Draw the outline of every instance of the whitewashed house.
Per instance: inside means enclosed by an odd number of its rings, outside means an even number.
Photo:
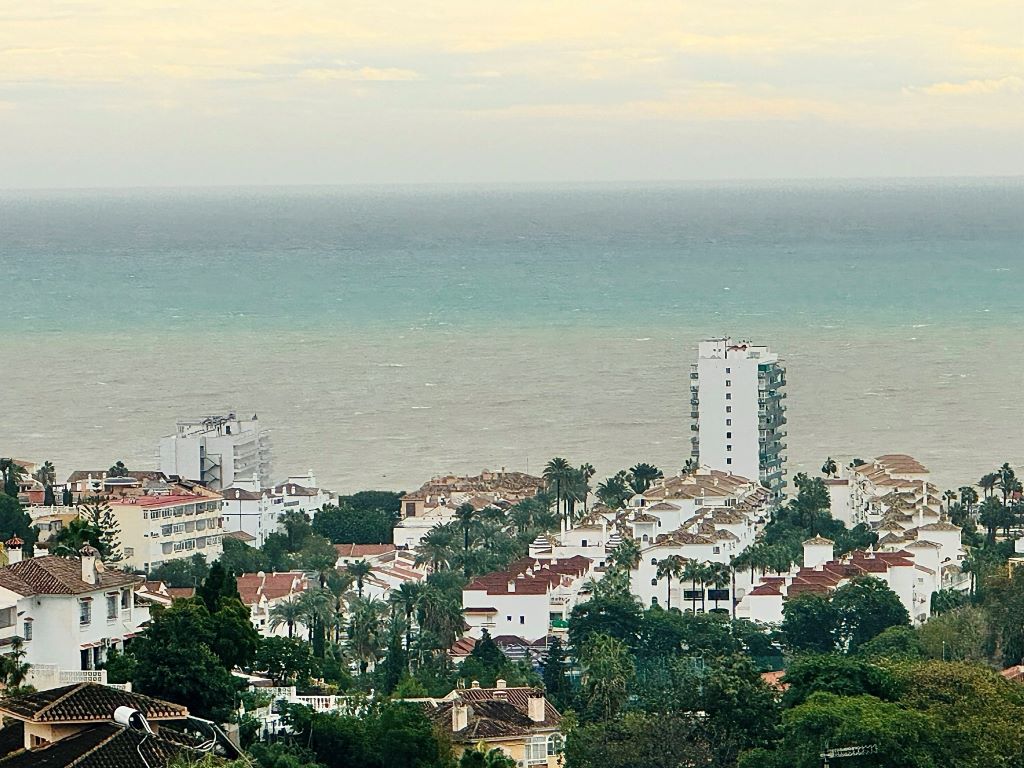
[[[135,589],[139,579],[131,574],[105,566],[99,559],[96,550],[86,546],[79,558],[48,556],[22,559],[21,540],[14,538],[5,543],[10,563],[0,570],[0,646],[6,651],[15,637],[22,638],[26,662],[34,666],[38,679],[31,681],[38,687],[53,687],[61,683],[55,675],[50,686],[46,684],[46,672],[70,672],[96,669],[113,650],[122,650],[149,619],[148,603],[136,600]],[[63,682],[77,682],[83,678],[71,677]]]
[[[588,597],[583,587],[593,574],[593,562],[587,558],[577,556],[566,559],[527,557],[513,563],[504,571],[487,574],[476,579],[463,589],[463,612],[471,636],[479,638],[484,628],[493,636],[509,634],[531,639],[542,637],[564,622],[575,605]]]
[[[288,637],[289,629],[285,623],[272,628],[271,610],[282,602],[297,600],[301,594],[311,587],[306,574],[298,571],[265,573],[261,572],[243,574],[237,577],[236,582],[241,601],[250,609],[250,618],[255,629],[264,637]],[[298,630],[293,624],[292,631],[299,637]]]

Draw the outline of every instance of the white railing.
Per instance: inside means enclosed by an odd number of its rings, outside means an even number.
[[[41,691],[68,685],[72,685],[80,683],[96,683],[108,686],[106,670],[72,670],[60,669],[56,664],[37,664],[31,666],[26,677],[26,683]],[[131,690],[130,684],[110,685],[123,690]]]
[[[307,706],[318,712],[340,712],[350,714],[359,714],[373,697],[372,692],[369,697],[359,696],[316,695],[312,696],[298,696],[294,686],[288,687],[250,688],[253,692],[267,696],[274,702],[279,701]]]
[[[107,681],[107,670],[60,670],[58,677],[61,685],[75,684],[84,682],[95,683],[106,685]]]

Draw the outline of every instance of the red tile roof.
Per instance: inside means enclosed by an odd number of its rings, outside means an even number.
[[[260,601],[261,597],[271,600],[285,597],[291,594],[299,594],[310,587],[307,578],[303,572],[266,573],[262,576],[258,573],[243,574],[236,579],[238,590],[243,603],[247,605],[252,605]]]
[[[138,710],[149,720],[180,720],[188,717],[188,708],[158,699],[94,683],[80,683],[25,695],[0,699],[0,713],[28,722],[65,723],[109,722],[117,708],[123,705]]]
[[[133,585],[136,581],[136,576],[108,567],[98,574],[97,584],[89,584],[82,579],[82,567],[80,558],[67,558],[50,555],[32,558],[0,568],[0,585],[20,595],[26,596],[39,594],[62,595],[80,594],[112,588]]]

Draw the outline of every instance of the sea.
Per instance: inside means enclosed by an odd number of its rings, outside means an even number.
[[[412,489],[436,474],[506,468],[537,473],[553,455],[595,464],[600,478],[642,460],[675,473],[690,453],[689,371],[699,339],[726,335],[772,346],[788,366],[788,471],[818,472],[823,461],[901,452],[915,455],[948,488],[968,483],[1005,461],[1024,464],[1021,416],[1024,404],[1024,178],[859,181],[517,186],[445,186],[0,191],[0,455],[56,463],[59,476],[124,460],[131,469],[157,468],[157,442],[178,420],[234,410],[272,429],[276,475],[314,473],[318,483],[341,493],[367,488]]]

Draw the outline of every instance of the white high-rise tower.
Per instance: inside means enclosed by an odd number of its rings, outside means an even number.
[[[240,419],[232,412],[225,415],[211,416],[200,419],[178,421],[175,434],[160,439],[160,470],[169,475],[178,475],[186,479],[202,482],[213,491],[229,488],[238,480],[248,481],[255,476],[263,489],[272,485],[271,468],[271,451],[269,430],[261,429],[256,414],[250,419]]]
[[[767,347],[723,338],[704,341],[699,344],[698,362],[691,367],[691,415],[693,419],[692,455],[700,464],[761,481],[771,492],[774,500],[780,500],[785,486],[784,475],[786,424],[785,409],[785,369],[776,354]]]

